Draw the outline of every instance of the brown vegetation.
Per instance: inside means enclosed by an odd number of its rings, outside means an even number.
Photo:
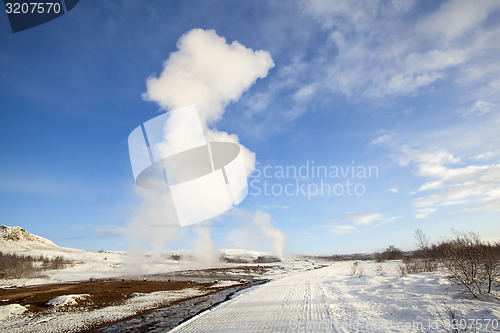
[[[464,286],[471,295],[477,298],[479,294],[491,293],[494,282],[500,278],[500,243],[494,244],[481,240],[477,234],[470,232],[455,232],[453,238],[435,244],[431,244],[428,237],[419,229],[415,233],[418,249],[412,253],[412,255],[404,258],[404,264],[400,266],[401,275],[408,274],[434,271],[440,266],[445,268],[453,282]]]
[[[46,270],[61,269],[70,263],[69,261],[60,256],[52,258],[45,256],[32,256],[12,254],[8,254],[0,252],[0,279],[27,278],[35,276],[41,271]]]

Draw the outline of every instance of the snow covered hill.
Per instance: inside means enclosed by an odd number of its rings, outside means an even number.
[[[66,260],[70,261],[71,264],[60,270],[50,270],[41,272],[39,277],[10,280],[0,280],[0,286],[23,285],[35,285],[40,284],[87,280],[92,277],[106,277],[115,275],[123,265],[124,257],[122,252],[100,252],[61,247],[49,240],[31,233],[19,226],[0,226],[0,252],[8,254],[14,254],[24,256],[38,257],[42,256],[50,258],[62,257]]]
[[[31,234],[24,229],[18,226],[12,227],[4,226],[0,226],[0,248],[4,249],[5,248],[35,248],[58,247],[55,243],[49,240],[42,237]]]

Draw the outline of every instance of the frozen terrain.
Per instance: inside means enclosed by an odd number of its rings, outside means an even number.
[[[229,286],[257,276],[261,279],[271,279],[268,283],[243,290],[239,296],[203,312],[175,328],[174,332],[259,332],[263,331],[286,332],[437,332],[454,332],[451,319],[458,323],[458,332],[489,332],[500,331],[500,297],[496,283],[493,295],[482,295],[480,299],[473,299],[459,286],[452,284],[443,271],[400,276],[399,261],[379,263],[364,260],[357,265],[353,273],[354,261],[320,263],[302,260],[274,263],[252,263],[265,254],[247,250],[220,250],[221,254],[232,262],[220,262],[204,267],[195,261],[196,251],[179,251],[175,253],[147,254],[141,261],[141,267],[124,252],[97,252],[59,247],[50,241],[30,234],[20,227],[3,227],[0,231],[0,248],[2,252],[30,255],[63,256],[72,263],[64,269],[42,272],[46,276],[30,279],[0,280],[0,287],[45,284],[74,281],[83,281],[95,278],[123,276],[127,274],[144,275],[149,274],[148,279],[217,281],[216,287]],[[124,303],[89,311],[78,309],[75,304],[88,297],[81,289],[52,299],[53,306],[49,311],[37,314],[20,304],[0,304],[0,331],[64,332],[77,331],[88,328],[88,324],[125,320],[139,312],[164,306],[177,300],[199,296],[208,293],[199,289],[186,288],[178,291],[161,291],[135,294]],[[213,301],[208,299],[205,310]]]
[[[342,262],[318,269],[285,276],[253,289],[211,310],[207,311],[177,327],[174,332],[311,332],[325,331],[332,332],[420,332],[451,331],[450,317],[446,313],[446,305],[455,312],[460,325],[468,325],[468,331],[485,332],[492,332],[500,330],[500,304],[497,298],[478,300],[468,298],[457,286],[451,285],[441,272],[413,274],[400,277],[397,270],[399,262],[384,263],[381,272],[379,264],[370,262],[361,263],[363,274],[350,275],[353,262]]]
[[[23,286],[80,281],[87,281],[91,279],[100,279],[121,276],[139,276],[186,270],[216,267],[232,267],[240,263],[244,264],[253,262],[262,256],[270,256],[262,252],[238,249],[223,249],[219,250],[220,255],[232,263],[215,261],[207,263],[196,259],[198,255],[196,250],[180,250],[180,251],[155,253],[147,252],[131,254],[123,251],[93,251],[61,247],[49,240],[32,234],[20,227],[14,227],[0,226],[0,251],[4,253],[34,256],[46,256],[52,258],[60,256],[72,263],[63,269],[44,271],[38,277],[4,280],[0,280],[0,287]],[[175,256],[180,256],[183,260],[175,260]]]

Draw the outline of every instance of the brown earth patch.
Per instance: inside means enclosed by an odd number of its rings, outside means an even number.
[[[77,300],[78,306],[71,306],[76,307],[86,306],[92,309],[96,309],[108,306],[121,304],[135,293],[148,293],[159,291],[179,290],[187,288],[196,288],[203,289],[212,285],[212,283],[198,283],[186,281],[144,281],[130,280],[126,281],[118,280],[110,280],[106,281],[98,281],[73,283],[55,284],[41,286],[0,289],[0,305],[6,305],[16,303],[24,306],[28,306],[29,311],[37,312],[46,310],[51,308],[45,303],[59,296],[73,294],[89,294],[90,296],[83,299]]]

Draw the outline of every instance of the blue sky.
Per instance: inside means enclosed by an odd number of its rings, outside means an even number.
[[[274,67],[226,108],[222,117],[210,125],[220,131],[237,134],[241,143],[256,154],[257,170],[250,179],[249,195],[236,209],[210,223],[215,246],[269,248],[259,233],[239,237],[257,210],[270,214],[275,227],[287,234],[286,252],[331,253],[374,251],[393,245],[407,250],[414,247],[413,231],[419,227],[434,240],[450,235],[450,229],[471,230],[492,241],[500,240],[500,55],[500,4],[496,1],[446,1],[98,1],[81,1],[71,12],[46,24],[13,35],[5,13],[0,18],[0,224],[19,225],[62,246],[92,249],[126,250],[131,240],[122,236],[139,204],[128,155],[127,138],[133,128],[159,114],[158,105],[143,98],[148,77],[161,74],[163,62],[176,50],[179,37],[193,29],[213,30],[230,44],[235,41],[253,50],[264,50],[272,56]],[[274,172],[281,168],[297,169],[312,164],[330,169],[376,167],[377,174],[333,177],[282,177]],[[187,248],[196,236],[188,228],[164,243],[164,248]],[[310,192],[324,183],[344,192],[338,195]],[[347,182],[358,186],[358,194],[347,195]],[[263,194],[263,181],[274,187],[275,193]],[[288,184],[293,195],[277,194]],[[296,188],[302,185],[310,187],[309,196]],[[265,167],[274,173],[269,177],[261,175]]]

